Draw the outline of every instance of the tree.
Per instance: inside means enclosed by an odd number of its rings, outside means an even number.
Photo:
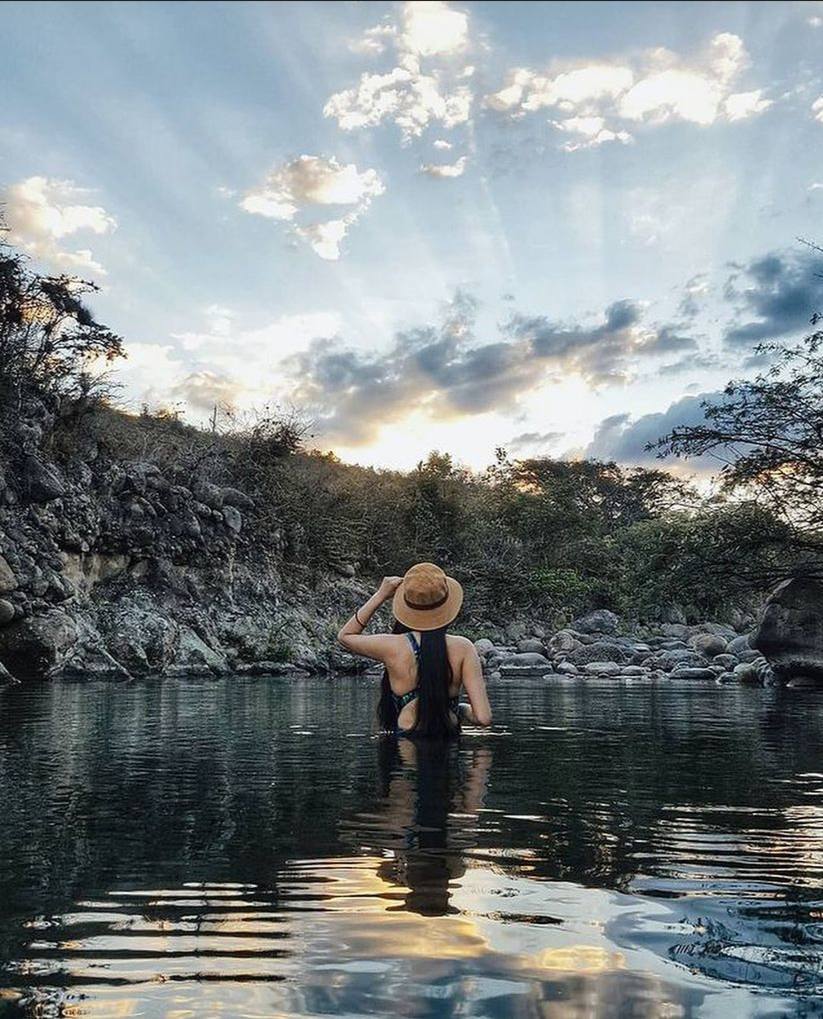
[[[68,275],[44,276],[32,271],[22,255],[0,241],[0,385],[5,391],[5,400],[19,400],[24,390],[31,388],[46,393],[84,399],[106,387],[105,368],[118,358],[125,356],[121,338],[96,320],[80,298],[98,289],[95,284]]]
[[[796,345],[786,347],[773,343],[758,346],[757,355],[772,360],[769,368],[752,380],[730,381],[720,401],[704,403],[705,423],[677,428],[651,445],[661,457],[672,455],[680,457],[714,456],[721,465],[718,477],[722,493],[741,494],[756,501],[788,526],[792,553],[804,553],[802,561],[791,564],[786,573],[823,574],[823,331],[816,329]],[[822,318],[815,314],[811,324],[816,327]]]

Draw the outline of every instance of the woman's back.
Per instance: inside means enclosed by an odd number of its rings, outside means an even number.
[[[473,643],[466,638],[446,633],[446,627],[455,619],[462,603],[462,587],[434,564],[423,563],[411,568],[404,577],[386,577],[376,592],[341,628],[337,638],[349,651],[382,662],[385,667],[378,714],[382,728],[402,733],[439,738],[453,735],[459,728],[459,721],[486,726],[491,724],[491,714],[479,657]],[[363,632],[376,609],[390,598],[396,623],[393,633],[368,635]],[[465,690],[470,704],[457,704],[461,688]]]
[[[394,696],[397,710],[397,725],[399,729],[408,731],[413,729],[417,720],[420,679],[420,660],[423,635],[421,631],[409,631],[395,635],[397,647],[391,661],[386,661],[387,676],[391,691]],[[448,671],[445,683],[455,726],[457,722],[456,703],[463,685],[464,664],[470,649],[474,651],[472,643],[462,636],[445,634]]]

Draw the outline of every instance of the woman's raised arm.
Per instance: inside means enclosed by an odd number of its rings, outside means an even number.
[[[386,601],[391,598],[402,581],[402,577],[385,577],[377,591],[350,617],[340,630],[337,636],[339,643],[352,653],[380,661],[385,661],[386,656],[395,643],[390,634],[367,635],[363,632],[377,609]]]

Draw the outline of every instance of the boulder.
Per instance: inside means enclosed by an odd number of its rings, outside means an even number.
[[[750,634],[744,634],[735,638],[727,643],[726,652],[737,656],[751,649]]]
[[[230,671],[225,656],[211,648],[195,631],[188,627],[182,625],[179,632],[179,638],[174,663],[168,670],[169,674],[179,676],[224,674]]]
[[[763,681],[758,668],[754,663],[740,663],[732,670],[737,681],[749,685],[761,685]]]
[[[4,626],[13,621],[15,617],[15,609],[13,604],[6,599],[0,598],[0,626]]]
[[[588,663],[584,667],[585,674],[596,676],[615,676],[621,674],[621,665],[615,662],[607,661],[601,662],[597,661]]]
[[[787,580],[777,587],[765,605],[752,644],[768,659],[778,679],[785,680],[801,676],[812,677],[823,676],[823,581],[798,577]]]
[[[536,653],[542,655],[545,653],[545,647],[542,641],[535,638],[527,638],[518,642],[517,647],[517,651],[520,653]]]
[[[14,572],[4,557],[0,554],[0,593],[7,593],[17,588],[18,582]]]
[[[528,629],[525,623],[521,621],[513,621],[508,624],[505,630],[506,637],[509,642],[516,643],[528,635]]]
[[[241,510],[251,510],[254,506],[254,501],[247,495],[238,489],[230,487],[225,487],[221,490],[223,506],[230,506],[235,507]]]
[[[24,470],[29,496],[34,502],[45,503],[62,497],[65,493],[65,485],[53,467],[41,460],[37,455],[26,455]]]
[[[492,641],[487,638],[482,638],[474,642],[475,649],[480,657],[485,657],[495,650],[495,646]]]
[[[664,636],[682,639],[688,638],[689,633],[689,628],[684,623],[676,622],[670,622],[662,624],[660,631]]]
[[[623,645],[613,641],[597,641],[580,647],[568,653],[568,659],[578,666],[583,666],[590,663],[607,661],[621,664],[627,661],[630,656],[628,649]]]
[[[52,610],[39,616],[26,618],[3,628],[0,632],[0,659],[11,674],[21,681],[47,679],[62,663],[78,638],[76,624],[69,616],[58,610]]]
[[[659,668],[665,671],[671,671],[678,668],[704,668],[708,664],[705,657],[694,651],[686,649],[663,650],[646,662],[650,667]]]
[[[199,481],[194,487],[193,491],[196,499],[201,503],[213,510],[219,510],[223,508],[224,500],[224,490],[209,482],[203,481]]]
[[[712,657],[725,652],[727,645],[727,640],[723,637],[717,634],[711,633],[698,633],[691,638],[690,643],[693,649],[707,657]]]
[[[226,525],[232,532],[237,533],[241,531],[243,524],[241,513],[234,506],[228,505],[224,505],[222,511],[224,521]],[[354,568],[351,566],[351,573],[343,574],[347,576],[354,576]]]
[[[501,668],[510,666],[536,668],[543,669],[551,672],[552,666],[548,659],[543,654],[534,652],[510,653],[503,656],[500,661]]]
[[[670,679],[701,680],[715,680],[717,674],[710,668],[706,667],[697,667],[681,666],[670,672]]]
[[[724,670],[733,670],[738,661],[737,656],[731,654],[725,653],[717,655],[712,658],[712,663],[723,667]]]
[[[598,634],[613,634],[617,632],[620,620],[616,614],[606,609],[599,609],[575,620],[571,628],[581,633]]]
[[[558,673],[565,675],[575,675],[579,674],[579,670],[577,666],[572,663],[567,661],[563,661],[556,665],[555,668]]]
[[[581,643],[576,634],[570,630],[566,629],[562,629],[555,634],[549,641],[549,648],[554,652],[570,652],[580,647]]]

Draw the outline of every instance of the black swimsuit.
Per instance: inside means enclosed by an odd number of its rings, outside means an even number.
[[[419,696],[419,687],[417,686],[403,694],[396,694],[392,691],[391,693],[398,717],[402,709]],[[419,667],[420,650],[420,646],[412,632],[407,632],[406,635],[410,643]],[[459,717],[459,695],[449,698],[449,708]],[[408,735],[413,733],[413,730],[407,730],[397,725],[396,728],[397,735]]]

